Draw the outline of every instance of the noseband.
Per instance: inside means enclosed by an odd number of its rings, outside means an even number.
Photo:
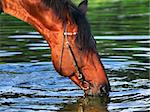
[[[75,67],[78,79],[81,83],[82,85],[86,84],[84,85],[88,85],[87,87],[80,87],[84,90],[88,90],[89,89],[89,83],[85,80],[83,73],[81,72],[76,59],[72,49],[70,45],[70,43],[68,39],[68,36],[76,36],[77,34],[77,32],[67,32],[67,28],[65,23],[64,25],[64,31],[63,35],[62,46],[60,58],[59,63],[59,72],[61,72],[61,68],[63,56],[64,48],[66,46],[69,52],[70,57],[72,58],[74,67]]]

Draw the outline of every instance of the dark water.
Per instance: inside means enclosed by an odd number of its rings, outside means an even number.
[[[108,112],[106,111],[115,112],[128,112],[139,111],[137,112],[146,111],[146,112],[150,111],[150,78],[149,74],[150,66],[149,62],[150,58],[150,51],[149,47],[150,43],[150,37],[147,35],[141,35],[145,33],[142,34],[137,36],[95,36],[97,43],[97,47],[100,54],[108,76],[109,78],[112,90],[110,94],[109,98],[83,98],[83,92],[73,83],[67,78],[58,75],[55,71],[52,64],[51,59],[49,47],[44,39],[28,25],[11,17],[5,15],[1,15],[0,18],[0,112],[53,112],[57,111],[62,112]],[[133,31],[133,35],[137,35]]]

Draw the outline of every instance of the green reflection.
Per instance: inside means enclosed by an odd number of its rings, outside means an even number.
[[[148,35],[149,33],[149,0],[89,0],[89,8],[87,16],[91,24],[94,35]],[[11,32],[22,31],[33,31],[33,28],[27,24],[17,20],[16,18],[10,17],[7,15],[2,15],[0,16],[0,20],[1,30],[0,28],[1,35],[4,34],[11,34]],[[79,3],[79,0],[75,1],[73,2]],[[10,29],[6,32],[5,31],[6,29]],[[6,26],[7,24],[7,28]]]
[[[107,104],[109,100],[109,98],[107,97],[92,97],[88,96],[88,97],[81,98],[75,103],[68,104],[64,104],[62,109],[57,112],[108,112],[107,108]]]

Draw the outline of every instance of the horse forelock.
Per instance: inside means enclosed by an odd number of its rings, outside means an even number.
[[[71,0],[42,0],[43,3],[48,7],[52,9],[57,17],[62,20],[63,23],[67,22],[68,20],[67,16],[65,12],[67,11],[67,12],[71,19],[73,23],[75,23],[78,27],[78,35],[76,39],[76,46],[79,48],[84,51],[88,51],[90,50],[95,51],[96,49],[95,41],[91,33],[90,25],[89,24],[85,16],[79,9],[79,8],[74,5]]]

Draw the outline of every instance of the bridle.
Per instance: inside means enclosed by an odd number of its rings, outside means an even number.
[[[79,67],[73,51],[70,45],[70,43],[68,39],[68,36],[77,36],[77,32],[67,32],[67,27],[65,23],[64,26],[64,30],[62,42],[62,47],[60,56],[59,65],[59,72],[61,72],[62,60],[63,59],[64,47],[66,46],[69,52],[70,57],[72,58],[74,67],[75,67],[78,79],[81,83],[83,86],[84,84],[88,85],[87,87],[80,87],[84,90],[87,90],[91,87],[89,87],[89,82],[86,81],[83,74],[80,69]]]

